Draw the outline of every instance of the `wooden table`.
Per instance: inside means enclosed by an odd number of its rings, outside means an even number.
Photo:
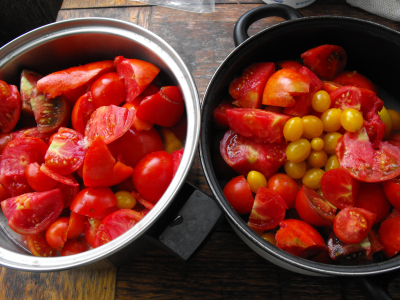
[[[92,270],[85,268],[49,273],[32,273],[0,268],[0,299],[188,299],[294,299],[364,299],[353,279],[334,277],[311,277],[291,272],[276,266],[260,257],[241,241],[224,220],[207,243],[194,259],[187,263],[182,263],[170,254],[159,248],[126,265],[103,270]],[[57,20],[62,20],[81,17],[109,17],[135,23],[152,31],[168,42],[180,55],[187,65],[195,80],[201,98],[214,72],[222,61],[234,48],[232,37],[233,26],[239,17],[251,9],[264,3],[260,0],[217,0],[215,13],[203,14],[190,13],[158,6],[150,6],[127,0],[65,0],[58,14]],[[400,24],[368,13],[362,10],[350,6],[343,0],[316,0],[318,2],[299,10],[304,16],[319,15],[333,15],[350,16],[375,21],[400,31]],[[210,190],[205,180],[198,156],[188,180],[211,196]],[[269,18],[257,22],[251,28],[250,33],[256,32],[272,24],[280,22],[281,18]],[[393,280],[389,288],[393,297],[400,298],[400,278]]]

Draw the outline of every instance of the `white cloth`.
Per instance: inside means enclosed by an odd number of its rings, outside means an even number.
[[[357,7],[376,15],[395,21],[400,21],[400,0],[346,0],[351,5]]]

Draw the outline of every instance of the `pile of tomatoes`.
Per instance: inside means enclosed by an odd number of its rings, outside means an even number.
[[[214,111],[214,127],[225,131],[219,145],[222,159],[235,173],[230,172],[223,193],[235,211],[243,216],[249,226],[272,244],[296,256],[324,263],[357,263],[394,257],[400,250],[400,147],[400,135],[396,134],[400,127],[400,114],[394,110],[386,109],[375,84],[359,72],[346,70],[347,56],[345,49],[336,45],[322,45],[302,53],[299,60],[254,63],[246,68],[229,86],[229,95]],[[216,156],[215,165],[221,163]]]
[[[20,88],[0,80],[0,195],[1,207],[11,229],[22,236],[33,255],[45,257],[76,254],[103,245],[121,235],[140,221],[157,202],[170,184],[179,164],[184,150],[183,145],[186,134],[186,117],[183,99],[177,86],[163,85],[159,75],[160,69],[149,62],[117,56],[114,60],[99,61],[59,71],[43,76],[31,70],[22,70]]]

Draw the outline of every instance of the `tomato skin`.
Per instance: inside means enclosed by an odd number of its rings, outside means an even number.
[[[86,228],[84,232],[84,235],[86,240],[90,247],[94,248],[95,247],[94,242],[96,234],[101,222],[101,219],[91,218],[87,218],[88,220],[89,225]]]
[[[277,173],[270,177],[267,184],[267,188],[275,192],[281,196],[284,200],[288,208],[292,208],[294,206],[296,198],[298,191],[298,186],[295,180],[294,180],[287,175],[283,173]]]
[[[342,87],[342,85],[335,83],[331,81],[327,81],[323,80],[322,83],[323,81],[323,90],[327,91],[329,93],[327,94],[331,94],[334,91],[340,87]]]
[[[233,103],[235,106],[245,108],[261,108],[261,104],[262,100],[263,90],[268,80],[275,71],[275,67],[274,63],[268,62],[263,62],[259,63],[254,63],[247,67],[239,77],[234,78],[229,87],[229,93],[235,100]]]
[[[173,176],[175,176],[175,174],[179,166],[184,152],[184,148],[182,148],[182,149],[174,151],[171,153],[171,157],[173,162]]]
[[[26,171],[26,177],[29,184],[35,191],[43,191],[50,190],[54,188],[55,188],[58,183],[58,182],[48,176],[41,171],[40,172],[40,167],[38,163],[35,162],[28,165]]]
[[[86,251],[90,249],[88,243],[84,237],[77,237],[77,238],[69,240],[66,241],[63,248],[60,252],[61,256],[67,256],[81,253]]]
[[[329,226],[333,223],[335,218],[336,208],[331,205],[323,198],[319,195],[313,190],[303,185],[296,197],[295,207],[297,212],[303,221],[304,221],[311,225],[318,226]]]
[[[376,215],[362,208],[352,207],[348,207],[343,209],[336,215],[335,220],[333,225],[333,229],[337,237],[342,241],[346,243],[353,244],[359,243],[363,241],[367,236],[369,231],[374,223]]]
[[[386,220],[381,223],[378,233],[379,242],[384,246],[383,252],[387,258],[390,258],[397,254],[400,250],[400,216],[395,217]]]
[[[34,256],[43,257],[57,257],[59,254],[59,252],[53,248],[49,246],[46,240],[45,236],[45,232],[44,231],[34,235],[29,235],[28,240],[28,247],[31,252]]]
[[[57,188],[49,191],[29,193],[8,199],[1,202],[2,211],[7,219],[8,224],[15,232],[26,235],[36,234],[44,230],[60,216],[63,206],[63,202],[61,190]]]
[[[83,233],[88,225],[88,221],[86,216],[81,215],[71,211],[71,213],[69,219],[67,237],[68,240],[77,238],[78,237]]]
[[[153,126],[154,124],[151,122],[144,120],[139,119],[136,114],[137,107],[136,109],[134,105],[135,104],[128,103],[124,103],[122,107],[130,110],[134,111],[134,118],[131,129],[132,128],[133,128],[139,131],[146,131],[150,130]]]
[[[229,98],[226,98],[214,109],[213,114],[213,121],[214,126],[216,129],[227,130],[229,129],[229,126],[226,114],[226,110],[234,108],[234,107],[232,103],[233,99]]]
[[[9,193],[7,189],[5,189],[0,183],[0,202],[9,198],[11,198],[11,194]]]
[[[257,192],[254,201],[253,207],[251,212],[249,218],[247,225],[254,230],[260,231],[269,230],[274,228],[278,226],[280,222],[284,219],[287,207],[287,206],[284,200],[280,195],[275,192],[271,190],[266,188],[260,187]]]
[[[20,95],[17,87],[13,85],[8,85],[5,81],[0,80],[0,131],[3,133],[7,133],[11,132],[17,123],[19,119],[21,111],[21,104]]]
[[[142,195],[147,200],[153,203],[157,203],[168,187],[173,177],[173,163],[171,155],[164,151],[158,151],[145,155],[134,168],[132,179],[135,186],[140,195]]]
[[[67,239],[67,234],[69,221],[69,217],[60,217],[49,226],[46,230],[45,236],[47,241],[48,245],[57,250],[62,250],[65,243]]]
[[[304,66],[300,63],[296,61],[290,60],[283,60],[275,63],[277,69],[292,69],[298,71]]]
[[[326,249],[326,245],[324,240],[317,230],[310,225],[303,221],[294,219],[286,219],[279,223],[280,227],[275,236],[277,242],[276,246],[281,249],[296,256],[304,258],[308,258],[316,254],[321,252]]]
[[[92,113],[97,109],[97,106],[95,105],[90,92],[87,92],[78,99],[73,108],[71,116],[71,120],[73,129],[83,135],[85,134],[85,129],[88,122]]]
[[[248,183],[246,179],[243,175],[241,175],[234,178],[227,183],[223,190],[224,195],[235,211],[239,214],[246,214],[251,212],[253,206],[254,200],[252,192]]]
[[[354,86],[367,89],[375,93],[379,92],[378,91],[376,85],[370,80],[365,76],[361,74],[356,71],[342,71],[333,78],[332,81],[333,82],[342,86]]]
[[[27,137],[31,137],[38,138],[42,140],[47,144],[48,144],[50,138],[52,134],[53,133],[41,133],[38,128],[39,127],[32,127],[30,128],[25,128],[15,131],[11,133],[11,140],[14,140],[18,138]]]
[[[101,219],[113,212],[117,209],[117,205],[118,201],[114,194],[110,188],[86,188],[81,190],[74,199],[70,207],[71,211],[88,217]]]
[[[386,196],[389,202],[398,210],[400,210],[400,179],[396,178],[383,182],[383,189]]]
[[[25,69],[21,71],[20,82],[20,96],[22,105],[21,110],[22,108],[22,113],[26,116],[32,116],[33,114],[32,107],[30,102],[32,95],[32,89],[36,87],[37,83],[37,81],[43,77],[43,76],[35,72],[30,70]]]
[[[125,101],[127,92],[126,91],[125,85],[123,80],[121,80],[116,72],[111,72],[103,75],[96,79],[91,86],[91,93],[94,104],[98,107],[103,106],[112,105],[119,105]]]

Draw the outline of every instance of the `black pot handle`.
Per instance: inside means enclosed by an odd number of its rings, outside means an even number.
[[[373,300],[377,299],[382,300],[393,300],[393,299],[388,292],[388,287],[391,281],[395,278],[400,275],[400,271],[396,271],[377,275],[366,276],[362,277],[355,277],[355,282],[364,296],[368,300]]]
[[[295,9],[289,6],[281,4],[269,4],[267,5],[260,6],[249,11],[240,17],[238,21],[235,25],[233,35],[234,42],[236,47],[247,39],[249,38],[247,31],[252,24],[257,21],[263,18],[275,16],[284,18],[286,20],[292,20],[304,17],[303,15]]]

